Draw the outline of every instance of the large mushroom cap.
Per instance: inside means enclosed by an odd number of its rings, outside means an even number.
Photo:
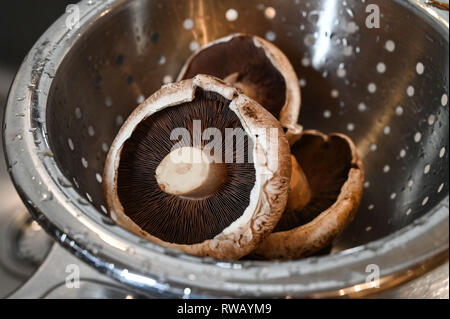
[[[225,80],[243,90],[245,94],[263,106],[273,115],[280,120],[282,126],[291,130],[293,134],[301,130],[297,124],[300,110],[301,100],[299,83],[296,73],[288,59],[281,50],[271,43],[259,37],[242,34],[234,34],[209,43],[191,56],[183,68],[178,78],[179,80],[191,78],[198,74],[208,74]]]
[[[247,254],[272,231],[280,218],[287,201],[287,192],[291,171],[288,142],[275,118],[257,103],[221,81],[209,76],[199,75],[192,79],[168,85],[151,96],[132,113],[120,130],[111,147],[105,164],[103,184],[106,202],[112,218],[123,227],[158,244],[179,249],[191,254],[226,259],[237,259]],[[213,150],[215,160],[219,155],[223,162],[171,162],[170,157],[176,151],[187,149],[203,158],[207,146],[212,145],[220,146],[218,154]],[[227,147],[227,129],[241,131],[247,136],[243,139],[231,135],[231,164],[225,153],[230,151]],[[238,144],[243,146],[244,155],[242,163],[238,158]],[[200,128],[199,144],[195,145],[196,136],[195,125]],[[220,133],[221,140],[204,133]]]
[[[358,156],[354,145],[350,138],[342,134],[335,134],[325,135],[317,131],[309,130],[303,132],[300,140],[291,147],[291,152],[296,158],[307,178],[311,194],[311,201],[299,211],[292,213],[284,213],[273,233],[264,240],[251,255],[255,258],[274,259],[280,259],[284,260],[302,258],[317,252],[329,245],[347,226],[353,219],[362,198],[364,178],[364,170],[363,165]]]

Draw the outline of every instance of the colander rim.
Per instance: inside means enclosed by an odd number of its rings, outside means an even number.
[[[191,297],[204,296],[233,296],[237,295],[254,296],[331,296],[360,294],[370,291],[372,287],[365,284],[366,275],[362,266],[374,263],[382,257],[390,257],[381,275],[384,287],[412,278],[421,271],[408,274],[408,270],[434,266],[448,258],[448,195],[429,212],[410,225],[376,241],[331,255],[288,262],[258,262],[254,261],[226,262],[190,256],[149,243],[143,243],[141,239],[123,229],[104,223],[100,214],[73,189],[65,189],[57,181],[63,175],[51,154],[47,138],[45,113],[47,105],[47,94],[54,79],[45,75],[49,67],[56,68],[64,59],[73,44],[80,38],[77,34],[87,30],[90,25],[102,19],[115,9],[122,9],[129,0],[113,0],[91,4],[89,0],[78,3],[80,10],[80,27],[76,30],[65,30],[64,24],[69,14],[63,15],[42,35],[23,62],[11,88],[4,116],[4,146],[6,159],[12,179],[19,194],[35,219],[62,245],[101,272],[142,291],[155,291],[172,296],[184,296],[186,286],[191,288]],[[413,8],[417,13],[430,20],[448,41],[448,22],[438,16],[431,16],[423,4],[416,0],[393,0],[402,5]],[[201,274],[211,274],[219,271],[225,281],[203,278]],[[35,187],[33,180],[39,180],[47,187],[44,191]],[[157,263],[145,264],[151,260],[164,264],[169,271],[162,272]],[[421,248],[413,254],[404,247],[408,245]],[[31,123],[39,129],[31,134],[27,131]],[[190,272],[198,277],[194,281],[183,276]],[[23,100],[23,88],[29,88],[29,95]],[[272,272],[279,275],[276,280],[269,277]],[[143,262],[139,267],[133,266],[141,258]],[[47,197],[43,201],[42,192],[46,192]],[[436,235],[432,238],[426,235],[431,232]],[[19,109],[25,116],[17,116]],[[68,202],[68,198],[79,199]],[[37,138],[43,143],[36,144]],[[35,71],[42,66],[41,72]],[[15,143],[6,143],[14,139]],[[332,280],[335,276],[341,280]],[[322,280],[317,280],[320,273]],[[20,140],[15,138],[21,134]]]

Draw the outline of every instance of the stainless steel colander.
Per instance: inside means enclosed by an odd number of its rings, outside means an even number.
[[[379,291],[419,275],[448,258],[449,128],[448,90],[449,86],[449,39],[448,20],[436,14],[419,0],[370,1],[380,9],[380,28],[369,28],[366,24],[368,3],[364,1],[240,0],[215,1],[141,0],[83,1],[55,23],[40,39],[28,55],[11,89],[4,124],[4,139],[10,171],[19,193],[37,221],[64,246],[100,271],[143,292],[156,292],[171,296],[321,296],[358,295]],[[185,61],[199,46],[234,32],[243,32],[262,36],[273,42],[286,53],[299,75],[303,101],[300,119],[302,126],[329,132],[344,132],[353,138],[363,158],[367,175],[363,201],[355,220],[333,246],[330,255],[289,262],[224,262],[190,256],[149,243],[116,226],[107,216],[101,190],[101,175],[108,148],[123,121],[142,100],[160,87],[162,83],[174,80]],[[365,282],[372,264],[380,269],[380,290]]]

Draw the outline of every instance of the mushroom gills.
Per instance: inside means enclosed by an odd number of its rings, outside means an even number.
[[[244,163],[237,162],[218,164],[211,162],[209,158],[206,163],[197,163],[196,174],[207,173],[200,181],[186,178],[175,181],[178,174],[168,173],[175,167],[165,159],[172,151],[176,143],[185,149],[194,150],[193,141],[184,145],[182,141],[171,141],[171,132],[179,127],[188,130],[194,141],[195,135],[193,121],[200,121],[202,129],[213,128],[221,128],[222,136],[226,136],[224,132],[225,128],[242,129],[240,119],[229,107],[230,101],[215,93],[198,89],[193,101],[174,106],[156,113],[139,123],[129,139],[123,145],[118,173],[117,189],[119,198],[126,215],[144,231],[166,242],[189,245],[212,239],[241,216],[249,204],[251,191],[255,183],[255,165],[248,160],[248,152],[244,152]],[[224,153],[226,141],[206,141],[202,139],[198,149],[204,149],[205,145],[211,143],[219,143]],[[249,138],[240,142],[245,144],[243,149],[248,150]],[[160,186],[169,182],[169,189]],[[184,182],[186,187],[182,188],[178,182]],[[212,154],[223,158],[224,154]]]

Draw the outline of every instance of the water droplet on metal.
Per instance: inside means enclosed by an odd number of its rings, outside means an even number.
[[[353,18],[354,17],[354,13],[352,9],[348,8],[346,8],[346,11],[349,16]]]
[[[43,193],[41,199],[41,201],[51,201],[53,198],[53,194],[50,192],[46,193]]]

